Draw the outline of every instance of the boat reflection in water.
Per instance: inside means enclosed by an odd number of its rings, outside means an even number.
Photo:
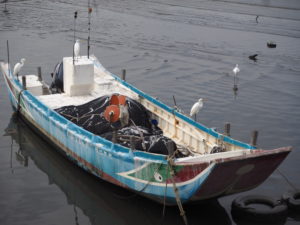
[[[89,174],[73,164],[59,154],[31,130],[27,126],[22,120],[12,117],[6,130],[6,135],[10,135],[15,142],[19,145],[19,149],[15,154],[17,161],[24,166],[28,166],[28,161],[32,160],[39,169],[48,175],[50,185],[55,184],[63,191],[67,198],[68,204],[74,205],[75,221],[77,221],[76,208],[78,206],[89,219],[92,224],[145,224],[183,224],[177,207],[166,207],[164,216],[162,218],[163,206],[107,182],[99,182],[99,179]],[[189,224],[231,224],[230,218],[225,210],[216,199],[199,205],[186,205],[185,208]]]

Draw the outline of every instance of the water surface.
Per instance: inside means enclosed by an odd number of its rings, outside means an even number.
[[[178,0],[91,0],[93,8],[91,35],[91,50],[108,70],[119,75],[122,69],[127,69],[127,80],[145,92],[157,97],[164,102],[172,106],[174,94],[180,108],[187,113],[195,101],[200,97],[209,99],[197,118],[208,127],[215,127],[222,132],[225,122],[230,122],[232,126],[232,137],[249,143],[251,131],[255,129],[259,130],[258,146],[262,148],[269,149],[285,146],[294,146],[294,150],[274,173],[259,187],[246,193],[221,198],[204,206],[185,207],[190,224],[235,224],[230,215],[231,201],[239,195],[252,194],[263,194],[279,198],[285,191],[300,187],[300,155],[299,150],[300,138],[300,2],[296,0],[257,0],[253,1],[239,0],[220,1]],[[12,119],[12,114],[3,78],[0,78],[0,205],[0,224],[161,224],[183,224],[176,208],[167,208],[165,217],[162,222],[162,206],[100,181],[82,171],[64,159],[22,123]],[[4,5],[0,3],[0,59],[6,60],[6,39],[10,44],[10,59],[13,64],[25,56],[26,62],[22,70],[23,74],[35,74],[38,66],[42,67],[43,77],[48,83],[55,64],[65,56],[72,56],[74,11],[78,11],[77,28],[76,36],[82,40],[82,54],[86,54],[87,24],[87,5],[85,1],[73,0],[46,1],[32,0],[12,0],[7,3],[8,12],[3,12]],[[241,71],[238,76],[238,93],[232,93],[233,77],[232,70],[235,64],[239,64]],[[298,224],[300,219],[288,217],[286,224]],[[275,41],[278,48],[270,49],[265,45],[269,41]],[[259,54],[256,62],[249,60],[248,55]]]

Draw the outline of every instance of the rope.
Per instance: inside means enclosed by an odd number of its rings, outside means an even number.
[[[278,168],[277,170],[279,173],[285,180],[293,189],[297,191],[298,190],[289,180]]]
[[[148,181],[144,187],[140,190],[134,191],[137,192],[132,195],[128,196],[123,196],[125,197],[115,194],[113,194],[119,198],[126,199],[128,199],[134,197],[139,193],[144,191],[152,181],[154,177],[154,174],[160,169],[163,164],[159,164],[159,165],[154,172],[153,175]]]
[[[164,219],[165,213],[166,199],[167,184],[167,180],[166,178],[165,187],[164,198],[163,209],[162,216]],[[167,168],[167,173],[165,174],[169,174],[169,165]]]
[[[130,120],[139,133],[142,141],[142,147],[144,151],[146,151],[146,147],[144,142],[144,138],[143,134],[140,130],[136,125],[132,119],[130,119]]]
[[[170,168],[171,180],[172,180],[174,192],[176,197],[176,200],[178,207],[179,208],[181,217],[182,217],[185,224],[186,225],[188,225],[188,221],[186,216],[185,213],[185,212],[182,205],[179,194],[178,189],[176,186],[176,184],[174,178],[175,174],[173,168],[174,163],[173,158],[169,157],[168,158],[168,164]]]

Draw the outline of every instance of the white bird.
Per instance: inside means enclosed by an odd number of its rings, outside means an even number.
[[[80,41],[81,40],[77,39],[74,45],[74,57],[79,57],[80,49]]]
[[[233,68],[233,72],[236,76],[240,71],[240,70],[238,66],[238,65],[237,63],[234,69]]]
[[[203,100],[201,97],[192,107],[190,113],[191,118],[193,116],[195,116],[195,122],[196,120],[196,115],[203,107]]]
[[[17,74],[17,77],[22,67],[24,66],[25,58],[23,58],[19,61],[21,62],[16,63],[14,67],[13,74],[15,77]]]

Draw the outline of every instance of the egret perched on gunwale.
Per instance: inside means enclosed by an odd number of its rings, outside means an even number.
[[[21,62],[16,63],[14,67],[13,74],[15,77],[17,74],[17,77],[22,67],[24,66],[25,58],[23,58],[19,61]]]
[[[238,65],[237,63],[234,69],[233,68],[233,72],[236,76],[240,71],[240,70],[238,66]]]
[[[79,57],[80,49],[80,41],[81,40],[77,39],[74,45],[74,57]]]
[[[203,98],[200,98],[192,107],[190,113],[191,118],[193,116],[195,117],[194,120],[196,121],[196,115],[203,107],[203,100],[204,102]]]

